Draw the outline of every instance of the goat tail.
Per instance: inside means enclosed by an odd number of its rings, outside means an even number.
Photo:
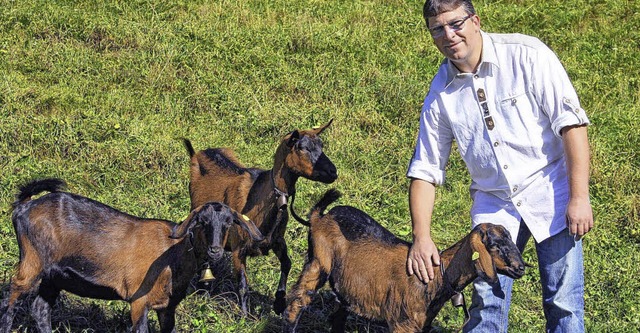
[[[13,204],[14,208],[20,204],[30,200],[32,196],[33,196],[45,191],[52,192],[59,192],[64,190],[67,186],[64,180],[53,178],[38,180],[30,182],[20,187],[19,186],[19,191],[16,196],[16,200]]]
[[[192,157],[195,155],[195,151],[189,139],[185,138],[182,138],[183,143],[188,152],[190,157]]]
[[[326,191],[322,198],[316,203],[312,210],[311,215],[317,214],[321,216],[324,214],[324,210],[331,204],[340,198],[342,194],[338,190],[334,189],[329,189],[331,190]]]

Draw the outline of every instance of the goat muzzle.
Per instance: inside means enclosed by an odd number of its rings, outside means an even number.
[[[214,261],[217,261],[221,259],[224,253],[224,249],[221,247],[216,247],[218,246],[214,247],[209,247],[208,251],[207,249],[207,254],[210,259]]]

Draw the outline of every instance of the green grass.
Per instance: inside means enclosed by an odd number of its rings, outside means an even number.
[[[295,128],[306,128],[336,119],[324,135],[327,155],[335,162],[340,175],[334,186],[346,194],[340,202],[362,208],[399,236],[408,239],[410,230],[405,173],[417,132],[420,105],[441,58],[423,26],[420,1],[294,1],[276,0],[222,1],[0,1],[0,214],[0,283],[5,290],[19,254],[10,218],[10,207],[19,184],[36,178],[59,177],[69,182],[71,190],[136,215],[181,221],[188,211],[188,157],[177,137],[190,137],[196,149],[219,146],[232,147],[246,165],[269,168],[278,138]],[[638,115],[640,111],[640,4],[636,1],[539,0],[535,1],[475,1],[486,32],[524,32],[538,37],[555,50],[570,75],[593,125],[589,130],[592,155],[591,193],[597,227],[585,238],[586,325],[589,332],[635,332],[639,326],[640,196],[640,128]],[[192,293],[179,306],[178,330],[188,332],[277,332],[282,321],[270,311],[279,265],[272,255],[249,260],[252,314],[241,317],[229,279],[222,277],[211,286],[212,294]],[[432,233],[441,247],[449,246],[469,230],[468,174],[455,152],[449,166],[447,184],[439,189]],[[59,331],[123,331],[129,323],[127,303],[90,300],[65,294],[53,320]],[[513,332],[541,332],[544,326],[537,269],[529,269],[524,278],[516,283],[511,318]],[[306,253],[306,229],[292,220],[287,233],[293,265],[289,286],[295,282]],[[302,320],[306,331],[326,331],[333,300],[323,291]],[[297,212],[304,213],[328,186],[301,180],[298,184]],[[447,333],[462,324],[462,315],[447,304],[434,324]],[[349,317],[349,331],[382,332],[385,327],[361,318]],[[19,332],[33,330],[33,323],[23,308],[15,323]],[[530,263],[538,262],[531,243],[523,254]]]

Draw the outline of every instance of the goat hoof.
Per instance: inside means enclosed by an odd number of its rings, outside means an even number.
[[[291,323],[285,319],[284,324],[282,327],[282,333],[292,333],[296,332],[296,327],[295,323]]]
[[[273,306],[273,311],[277,314],[279,315],[283,313],[286,307],[285,292],[283,291],[277,291],[276,294],[275,300]]]

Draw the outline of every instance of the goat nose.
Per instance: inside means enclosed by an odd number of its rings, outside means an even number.
[[[208,254],[211,258],[216,259],[220,257],[223,253],[223,249],[220,247],[213,247],[208,249]]]
[[[326,171],[325,169],[325,173],[329,178],[333,178],[333,179],[337,178],[337,168],[333,165],[331,165]]]

